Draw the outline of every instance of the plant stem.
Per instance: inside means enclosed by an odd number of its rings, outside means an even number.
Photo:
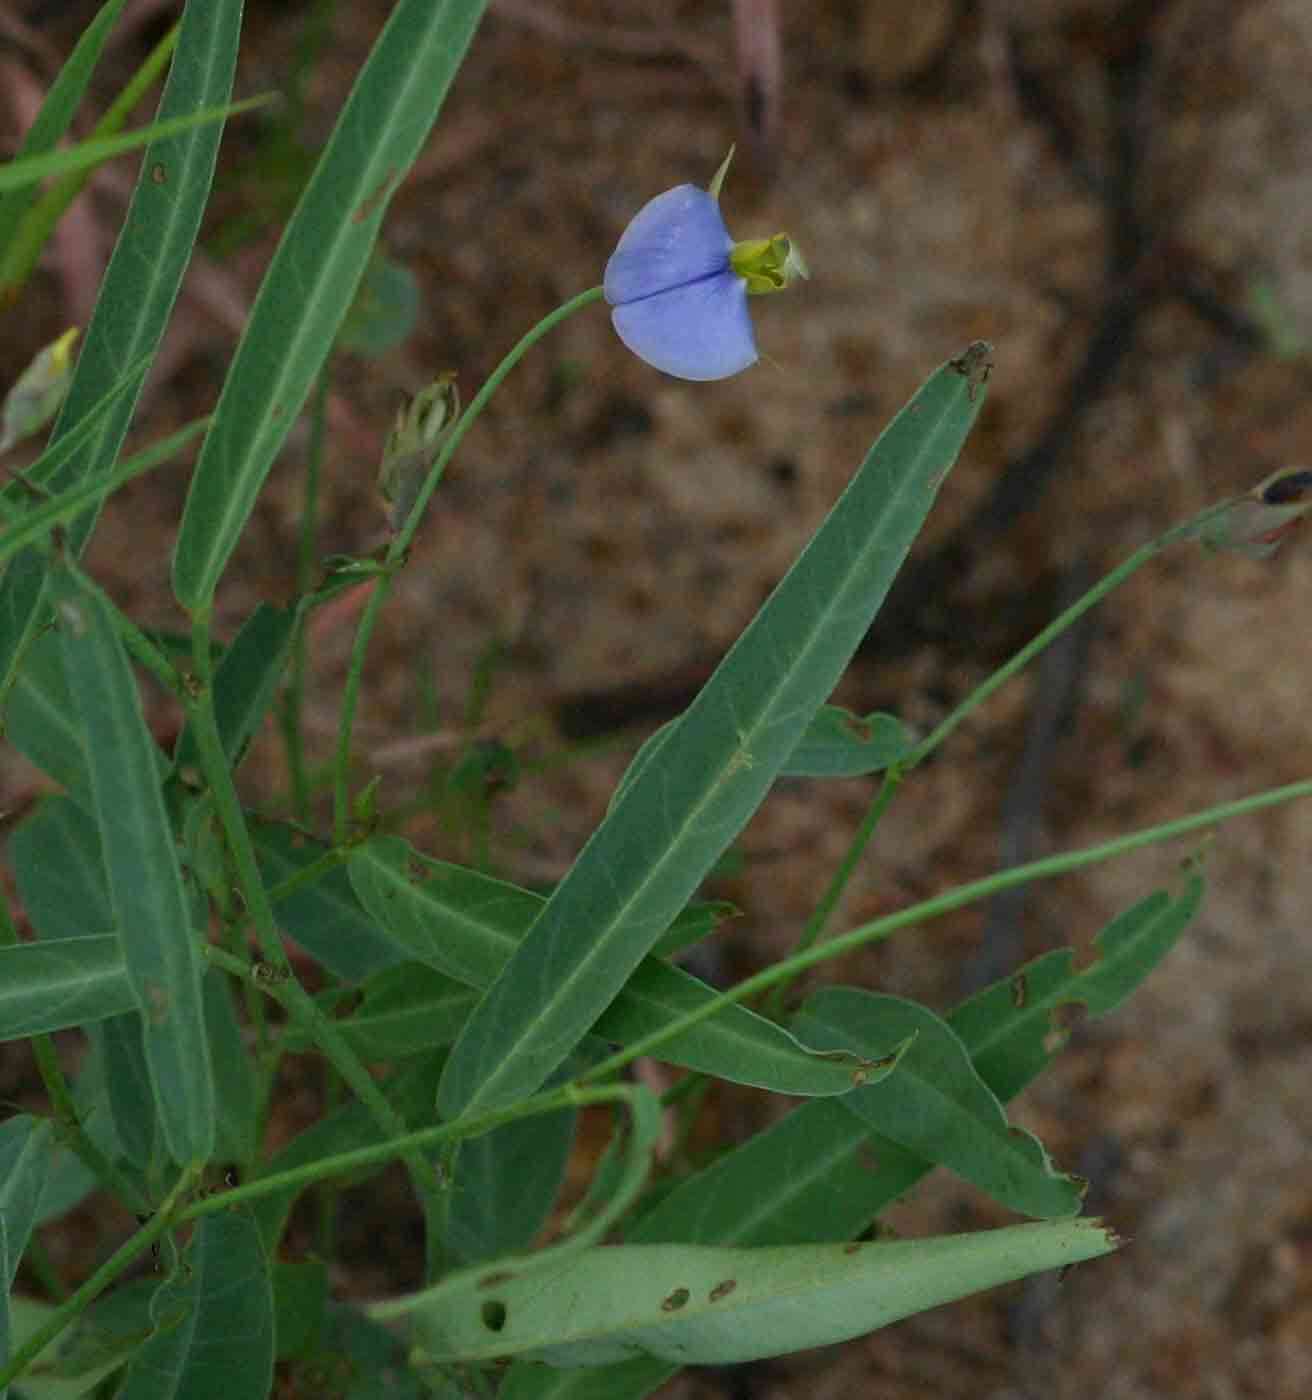
[[[1226,501],[1208,508],[1143,545],[1072,604],[1005,663],[965,697],[921,742],[887,771],[833,878],[794,946],[794,955],[803,954],[817,943],[870,842],[883,815],[907,775],[937,749],[964,720],[1103,599],[1148,562],[1179,540],[1196,537],[1207,521],[1231,508],[1233,502]],[[782,1012],[790,979],[777,982],[766,1005],[766,1013],[776,1017]]]
[[[251,839],[222,746],[214,715],[208,618],[199,615],[193,619],[193,651],[198,683],[186,702],[205,776],[211,789],[234,863],[242,895],[279,1000],[301,1021],[349,1087],[373,1115],[381,1130],[390,1137],[403,1134],[405,1125],[333,1023],[321,1011],[294,976],[274,920],[270,901],[258,868]],[[405,1159],[421,1198],[426,1191],[437,1191],[440,1187],[427,1163],[415,1153]]]
[[[699,1009],[670,1021],[665,1027],[635,1041],[582,1074],[574,1083],[580,1085],[612,1075],[635,1059],[654,1053],[661,1044],[710,1018],[726,1005],[741,1002],[792,978],[814,966],[890,936],[910,926],[923,923],[1022,884],[1066,874],[1162,841],[1193,833],[1229,819],[1312,794],[1312,778],[1212,807],[1191,815],[1068,852],[1036,860],[957,887],[945,893],[859,927],[791,957],[747,979]]]
[[[564,303],[526,333],[494,370],[446,436],[403,525],[390,544],[384,560],[385,569],[374,585],[357,629],[343,695],[334,772],[334,844],[345,845],[349,835],[349,774],[351,738],[369,643],[397,571],[403,565],[427,505],[447,465],[465,435],[509,373],[532,346],[563,320],[602,297],[602,289],[596,286]]]

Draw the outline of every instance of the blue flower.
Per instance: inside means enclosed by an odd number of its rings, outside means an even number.
[[[747,299],[749,293],[778,290],[806,269],[789,240],[784,236],[735,244],[728,232],[716,198],[724,166],[708,192],[690,184],[675,187],[649,201],[629,223],[605,269],[603,289],[617,334],[629,349],[657,369],[685,380],[707,381],[728,377],[749,367],[759,359]]]

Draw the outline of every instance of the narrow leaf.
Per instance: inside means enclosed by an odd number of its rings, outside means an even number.
[[[399,0],[361,71],[263,280],[224,386],[211,430],[193,476],[174,558],[174,591],[190,611],[205,610],[275,457],[329,351],[370,256],[387,206],[429,133],[485,7],[486,0]]]
[[[91,784],[79,715],[68,688],[64,671],[62,643],[56,633],[49,632],[37,637],[27,648],[21,668],[14,679],[5,714],[5,733],[10,742],[34,765],[64,787],[73,800],[87,809],[91,804]]]
[[[155,351],[166,327],[193,246],[210,187],[222,126],[210,120],[184,132],[153,141],[145,153],[132,201],[104,278],[65,402],[52,435],[52,447],[96,409],[107,389]],[[214,0],[185,6],[177,47],[158,113],[160,121],[188,118],[223,105],[229,98],[240,32],[241,0]],[[30,549],[14,557],[0,582],[0,703],[11,671],[38,621],[44,582],[44,563]],[[112,468],[133,415],[141,379],[100,420],[98,431],[44,483],[56,492]],[[96,511],[91,507],[68,527],[68,541],[75,552],[81,549],[93,528]]]
[[[693,1364],[733,1364],[844,1341],[980,1290],[1110,1253],[1119,1242],[1098,1222],[1077,1219],[891,1243],[778,1246],[751,1250],[682,1245],[618,1246],[588,1250],[544,1278],[489,1282],[439,1296],[414,1312],[412,1323],[423,1360],[440,1363],[522,1356],[565,1367],[629,1361],[635,1354]]]
[[[1062,1008],[1082,1005],[1091,1018],[1104,1015],[1117,1008],[1165,956],[1201,906],[1205,884],[1197,868],[1190,868],[1178,896],[1159,890],[1116,918],[1095,938],[1096,962],[1076,971],[1071,949],[1056,950],[1037,958],[1007,978],[978,993],[951,1014],[950,1024],[969,1046],[978,1070],[1000,1097],[1010,1098],[1046,1068],[1070,1036],[1070,1017],[1063,1024],[1056,1015]]]
[[[201,1219],[183,1265],[174,1278],[162,1285],[151,1309],[158,1329],[133,1361],[117,1400],[268,1400],[272,1379],[274,1351],[274,1310],[268,1263],[253,1219],[244,1211],[232,1210]]]
[[[893,715],[874,713],[861,718],[838,706],[826,705],[816,714],[801,741],[785,763],[783,772],[787,776],[813,778],[851,778],[883,771],[906,756],[915,745],[914,734]]]
[[[106,601],[78,584],[70,571],[62,570],[52,578],[69,687],[80,714],[109,891],[128,977],[143,1016],[145,1056],[168,1151],[181,1164],[207,1159],[213,1150],[215,1102],[201,997],[199,940],[183,885],[175,843],[157,777],[158,750],[145,723],[140,696]]]
[[[10,837],[10,855],[22,904],[32,927],[43,941],[85,936],[110,928],[113,914],[105,879],[99,836],[94,821],[83,808],[65,797],[53,797],[39,804]]]
[[[421,961],[480,991],[489,986],[510,960],[545,903],[539,896],[471,870],[423,857],[398,838],[375,838],[353,849],[349,861],[352,883],[362,902],[388,936]],[[711,1018],[660,1047],[663,1059],[730,1080],[798,1095],[847,1093],[857,1078],[889,1072],[891,1063],[875,1067],[849,1055],[834,1060],[809,1051],[785,1030],[739,1006],[731,1004]],[[717,993],[693,976],[657,958],[648,958],[635,970],[628,983],[592,1029],[603,1039],[623,1043],[663,1028],[674,1019],[715,999]]]
[[[574,1137],[576,1114],[570,1110],[518,1120],[461,1144],[448,1216],[446,1243],[456,1260],[466,1264],[528,1249],[549,1217],[561,1185]]]
[[[4,1225],[8,1257],[0,1274],[0,1293],[8,1293],[37,1217],[45,1182],[53,1161],[54,1150],[53,1129],[48,1121],[21,1114],[0,1124],[0,1221]]]
[[[47,943],[26,943],[0,949],[0,1041],[14,1040],[98,1021],[134,1009],[137,1004],[126,974],[120,942],[115,934],[102,934]]]
[[[870,1131],[837,1100],[812,1100],[674,1188],[627,1231],[630,1243],[677,1241],[742,1245],[847,1239],[857,1234],[933,1169],[931,1162]],[[1116,1006],[1163,957],[1201,901],[1202,884],[1194,872],[1176,899],[1157,893],[1117,918],[1097,939],[1100,961],[1083,973],[1072,973],[1070,951],[1050,952],[966,1002],[947,1019],[969,1048],[981,1075],[1000,1099],[1010,1099],[1034,1078],[1060,1048],[1061,1038],[1052,1024],[1053,1009],[1077,999],[1081,977],[1099,975],[1089,989],[1092,1015]],[[677,1363],[639,1359],[602,1368],[564,1372],[525,1363],[514,1364],[504,1380],[499,1400],[642,1400],[678,1371]],[[1104,997],[1093,996],[1094,986],[1107,989]]]
[[[212,966],[203,978],[205,1022],[214,1074],[217,1116],[215,1127],[215,1156],[218,1161],[247,1164],[257,1155],[260,1108],[259,1087],[233,1003],[234,988],[228,976]]]
[[[847,987],[827,987],[812,994],[794,1020],[800,1032],[818,1045],[865,1050],[915,1037],[900,1060],[896,1074],[846,1095],[844,1105],[873,1129],[929,1161],[941,1163],[1016,1212],[1043,1218],[1079,1212],[1084,1184],[1057,1171],[1038,1139],[1008,1122],[1001,1103],[974,1069],[966,1046],[945,1022],[924,1006],[903,999]]]
[[[107,1102],[115,1133],[128,1163],[145,1173],[156,1161],[161,1143],[161,1125],[155,1106],[150,1077],[145,1058],[141,1014],[134,1012],[105,1020],[101,1028],[104,1079],[107,1091]]]
[[[818,532],[651,760],[640,771],[592,837],[472,1017],[450,1058],[438,1100],[445,1117],[503,1104],[533,1092],[611,1001],[763,799],[866,632],[912,543],[984,400],[964,360],[949,363],[932,376],[884,432]]]

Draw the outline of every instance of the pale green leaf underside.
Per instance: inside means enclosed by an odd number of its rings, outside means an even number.
[[[409,1314],[421,1361],[450,1362],[517,1356],[562,1367],[604,1365],[646,1356],[690,1364],[733,1364],[844,1341],[919,1312],[1010,1281],[1107,1254],[1115,1248],[1115,1238],[1096,1221],[1078,1220],[1025,1225],[961,1235],[886,1243],[781,1246],[751,1250],[687,1245],[613,1246],[589,1250],[547,1277],[485,1279],[460,1292],[452,1292]]]

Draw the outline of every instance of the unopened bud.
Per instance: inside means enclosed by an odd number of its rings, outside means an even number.
[[[378,478],[378,487],[386,506],[389,524],[394,531],[402,527],[415,502],[443,441],[458,417],[460,404],[454,372],[444,372],[400,410],[385,445]]]
[[[6,451],[16,443],[36,433],[54,417],[67,390],[73,364],[73,349],[79,334],[78,328],[72,327],[41,351],[24,371],[6,396],[0,411],[0,452]]]
[[[1265,479],[1249,492],[1217,510],[1200,530],[1202,541],[1212,549],[1238,552],[1259,560],[1273,554],[1285,538],[1312,509],[1312,471],[1304,468],[1283,468]]]

